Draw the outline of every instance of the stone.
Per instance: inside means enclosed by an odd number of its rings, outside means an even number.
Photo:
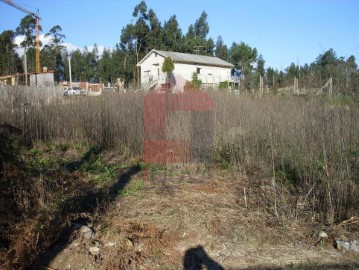
[[[107,247],[114,247],[115,246],[115,242],[109,242],[104,245]]]
[[[355,240],[351,241],[341,240],[335,240],[335,247],[338,249],[343,249],[343,250],[359,252],[358,242]]]
[[[320,231],[319,233],[319,237],[322,238],[328,238],[328,234],[325,232],[324,231]]]
[[[127,237],[126,242],[126,244],[127,248],[132,249],[134,246],[133,242],[129,239]]]
[[[90,246],[89,251],[90,253],[95,256],[98,255],[99,255],[100,251],[100,248],[95,246],[91,247]]]
[[[350,241],[350,245],[349,249],[350,251],[354,251],[359,252],[359,247],[358,249],[357,241],[355,240],[351,242]]]
[[[82,226],[80,231],[81,231],[82,236],[87,239],[91,239],[93,237],[94,233],[94,231],[90,228],[87,226]]]

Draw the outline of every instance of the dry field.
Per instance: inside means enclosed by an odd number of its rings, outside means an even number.
[[[249,95],[238,96],[225,92],[208,92],[215,104],[213,122],[196,124],[213,126],[214,135],[212,156],[207,162],[165,165],[148,165],[143,162],[143,93],[114,94],[98,97],[83,97],[63,98],[57,91],[48,96],[38,89],[0,88],[0,117],[2,145],[0,149],[0,180],[3,187],[0,198],[0,267],[10,269],[200,269],[200,263],[211,269],[358,269],[358,252],[337,251],[333,246],[334,239],[359,239],[359,107],[357,102],[343,98],[268,95],[262,98]],[[188,113],[173,113],[168,118],[169,138],[185,138],[189,136]],[[81,231],[85,225],[93,231],[92,239],[87,239]],[[328,233],[328,238],[322,239],[317,235],[322,231]],[[192,144],[201,144],[201,138],[197,138]],[[21,129],[12,131],[9,126]]]

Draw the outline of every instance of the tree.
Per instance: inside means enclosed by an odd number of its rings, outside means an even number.
[[[149,29],[147,40],[148,38],[147,51],[154,49],[161,49],[164,47],[162,41],[162,29],[161,24],[152,8],[150,9],[148,13],[148,17]]]
[[[45,34],[45,37],[50,37],[50,41],[49,44],[45,45],[41,52],[42,58],[42,65],[54,70],[54,75],[57,82],[63,81],[65,78],[64,73],[65,75],[65,66],[64,61],[62,57],[62,53],[65,47],[62,45],[63,41],[66,37],[61,33],[62,29],[58,24],[50,29],[49,33]]]
[[[103,82],[107,83],[112,81],[112,69],[111,56],[112,58],[111,52],[110,50],[104,49],[101,59],[99,61],[99,78],[101,82]]]
[[[196,38],[199,39],[205,40],[208,34],[209,30],[209,26],[207,20],[207,14],[204,10],[196,21],[194,25],[194,33]]]
[[[187,32],[184,38],[183,38],[180,50],[187,53],[192,53],[208,55],[212,56],[214,52],[215,45],[213,39],[211,38],[207,40],[206,38],[208,34],[209,30],[207,19],[207,14],[204,10],[194,24],[190,24]]]
[[[224,44],[221,36],[218,36],[215,47],[215,56],[223,60],[228,61],[228,49],[226,45]]]
[[[256,71],[260,76],[264,77],[265,75],[265,70],[264,65],[265,67],[265,61],[262,55],[260,54],[258,58],[257,59],[257,66]]]
[[[21,71],[22,70],[21,65],[21,61],[18,55],[15,50],[16,46],[14,42],[15,36],[15,32],[14,32],[10,30],[6,30],[0,34],[0,75],[7,75],[16,73]]]
[[[269,87],[273,89],[274,87],[275,89],[275,83],[276,77],[278,72],[273,69],[274,68],[268,67],[266,73],[266,79],[268,86]]]
[[[36,19],[31,16],[32,15],[27,15],[21,20],[20,24],[16,29],[16,34],[19,35],[23,35],[25,39],[21,42],[20,46],[24,48],[25,50],[25,54],[29,47],[30,48],[35,48],[36,44]],[[33,72],[35,72],[35,50],[31,50],[28,54],[28,61],[27,59],[28,67],[28,71]],[[41,26],[39,26],[39,30],[41,31]]]
[[[248,45],[243,42],[239,44],[234,42],[230,50],[230,60],[233,65],[240,70],[243,71],[246,67],[252,70],[254,66],[251,66],[255,63],[257,56],[257,52],[256,48],[252,48]]]
[[[327,50],[325,53],[318,56],[316,60],[316,64],[320,67],[321,79],[327,80],[331,77],[335,77],[336,70],[336,66],[338,62],[338,60],[335,51],[332,49]]]
[[[202,83],[202,79],[201,81],[198,77],[198,74],[195,72],[194,71],[192,75],[192,79],[191,83],[193,87],[199,89]]]
[[[164,60],[162,67],[162,72],[168,73],[167,74],[167,83],[168,83],[171,77],[171,73],[172,73],[174,69],[174,65],[173,61],[171,57],[166,57]]]
[[[244,79],[243,84],[245,88],[245,89],[249,90],[251,88],[253,73],[252,75],[253,69],[253,65],[256,61],[257,57],[257,52],[256,48],[252,48],[248,45],[242,42],[238,44],[234,42],[232,45],[230,52],[230,60],[232,64],[234,64],[236,69],[238,69]]]
[[[289,80],[293,80],[296,76],[297,79],[299,76],[299,66],[298,66],[293,63],[291,63],[291,65],[287,68],[286,69],[287,76],[286,76]]]
[[[180,29],[175,15],[172,15],[168,21],[164,23],[163,32],[163,49],[168,50],[175,51],[179,51],[180,49],[180,45],[182,42],[183,36],[182,38],[182,33],[181,29]]]

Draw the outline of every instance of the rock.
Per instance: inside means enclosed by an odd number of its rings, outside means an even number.
[[[104,245],[107,247],[114,247],[115,246],[115,242],[109,242]]]
[[[98,255],[99,255],[100,252],[100,248],[99,248],[95,246],[91,247],[90,246],[89,251],[90,253],[95,256]]]
[[[339,240],[335,240],[335,247],[338,249],[343,249],[343,250],[359,252],[359,249],[357,245],[357,241],[356,240],[352,241]]]
[[[100,247],[101,245],[102,244],[98,241],[92,241],[92,242],[96,247]]]
[[[359,249],[357,244],[358,244],[356,240],[355,240],[351,242],[350,241],[350,246],[349,250],[352,251],[354,251],[359,252]]]
[[[132,249],[134,246],[133,242],[129,239],[127,237],[126,242],[126,244],[127,248]]]
[[[326,232],[322,231],[319,232],[319,237],[322,238],[328,238],[328,236]]]
[[[90,228],[87,226],[82,226],[80,231],[84,238],[89,239],[91,239],[93,237],[94,233],[94,231]]]

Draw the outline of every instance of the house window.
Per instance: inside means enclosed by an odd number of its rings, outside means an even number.
[[[197,66],[197,74],[201,74],[201,68],[198,68]]]

